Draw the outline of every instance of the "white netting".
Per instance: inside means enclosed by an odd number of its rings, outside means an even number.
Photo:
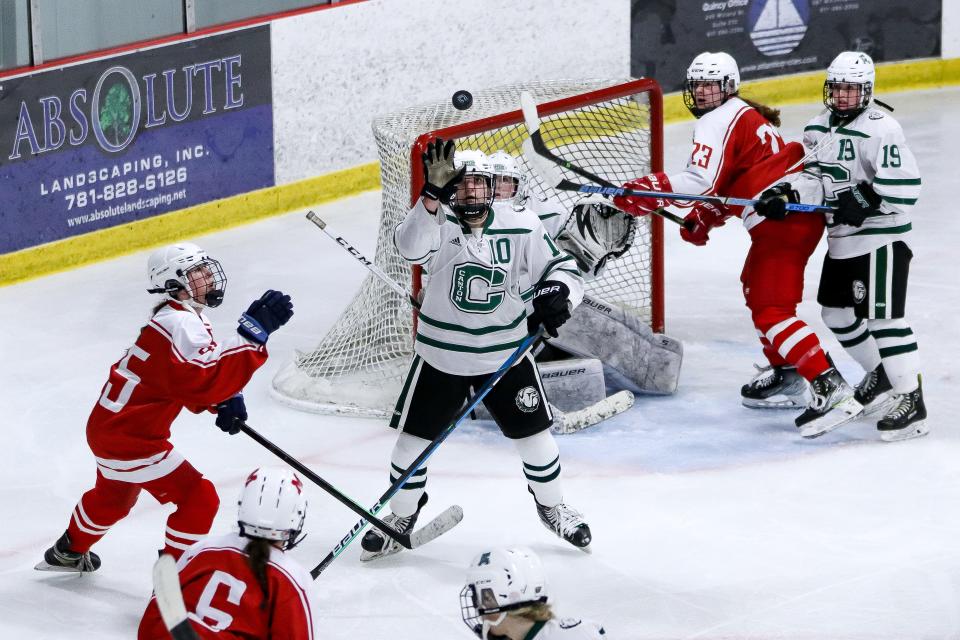
[[[455,110],[449,101],[415,107],[377,118],[372,124],[381,164],[382,208],[375,262],[392,278],[401,283],[411,283],[411,267],[397,254],[392,241],[393,227],[403,219],[411,204],[411,193],[417,193],[421,185],[412,183],[412,147],[423,134],[456,127],[446,135],[457,140],[457,148],[478,148],[488,153],[501,149],[518,156],[527,132],[520,115],[494,128],[471,125],[477,121],[519,110],[520,91],[529,91],[539,105],[569,98],[570,106],[557,114],[541,117],[544,140],[548,146],[573,163],[618,184],[650,171],[651,134],[650,117],[648,94],[639,90],[607,91],[625,81],[551,81],[507,86],[475,93],[473,107],[465,111]],[[392,409],[412,352],[413,319],[408,302],[370,274],[335,325],[312,351],[300,353],[273,381],[274,397],[297,408],[312,411],[382,415]],[[626,255],[610,264],[602,277],[588,285],[588,292],[608,302],[629,308],[649,323],[651,319],[651,226],[647,217],[639,225],[634,244]],[[547,190],[534,178],[531,183],[532,198],[554,197],[571,206],[579,194]],[[566,176],[584,183],[574,175]]]

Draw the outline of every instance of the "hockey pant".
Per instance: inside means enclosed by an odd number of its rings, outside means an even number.
[[[822,214],[792,213],[782,221],[765,220],[750,229],[751,244],[741,276],[746,306],[750,309],[766,358],[772,366],[795,366],[800,375],[809,381],[828,369],[830,365],[815,333],[808,325],[797,317],[797,306],[802,299],[804,270],[822,235],[825,225]]]
[[[142,490],[146,491],[162,504],[173,503],[177,509],[167,518],[163,552],[178,558],[190,546],[208,533],[219,506],[219,499],[213,484],[205,478],[187,461],[181,458],[181,462],[168,473],[158,478],[142,482],[133,482],[109,478],[98,468],[95,486],[84,494],[74,509],[68,528],[72,551],[84,553],[107,533],[109,529],[129,513]],[[180,456],[174,450],[169,454]]]

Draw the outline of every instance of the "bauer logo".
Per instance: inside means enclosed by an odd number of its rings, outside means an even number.
[[[517,394],[516,399],[516,406],[524,413],[531,413],[537,410],[540,405],[540,395],[537,389],[531,386],[523,387]]]
[[[754,45],[763,55],[772,57],[789,54],[798,46],[806,33],[810,17],[810,0],[759,0],[751,3],[747,17],[751,39]]]

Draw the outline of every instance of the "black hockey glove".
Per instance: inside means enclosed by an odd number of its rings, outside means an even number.
[[[867,217],[881,214],[878,210],[882,199],[873,189],[870,184],[864,182],[846,191],[841,192],[838,196],[837,208],[833,215],[834,223],[856,227],[860,227]]]
[[[456,191],[457,186],[463,179],[466,169],[465,165],[458,171],[454,165],[455,146],[453,141],[445,141],[439,138],[428,144],[427,151],[422,154],[425,181],[421,190],[420,195],[429,199],[437,200],[444,204],[449,204]]]
[[[248,417],[242,393],[239,393],[234,396],[216,405],[217,414],[216,421],[216,426],[226,433],[233,435],[239,433],[241,424],[245,422]]]
[[[534,311],[527,319],[528,334],[534,334],[541,324],[549,335],[554,338],[558,336],[557,329],[565,323],[571,316],[568,300],[569,294],[569,288],[565,283],[554,280],[547,280],[540,283],[535,292],[532,303]]]
[[[787,216],[786,203],[799,203],[799,193],[791,187],[790,183],[786,182],[782,182],[762,192],[758,201],[754,208],[758,215],[765,217],[772,220],[782,220]]]
[[[238,333],[252,341],[264,345],[271,333],[288,322],[293,314],[293,307],[290,296],[278,291],[268,290],[257,300],[253,302],[239,320]]]

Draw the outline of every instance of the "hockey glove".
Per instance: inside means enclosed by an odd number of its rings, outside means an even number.
[[[787,216],[786,203],[799,203],[799,193],[787,182],[782,182],[762,192],[758,202],[754,205],[754,209],[759,215],[772,220],[782,220]]]
[[[290,296],[278,291],[269,290],[250,305],[246,312],[241,315],[237,331],[243,336],[252,341],[264,345],[271,333],[288,322],[293,314],[293,307]]]
[[[628,214],[639,217],[647,215],[658,209],[668,205],[670,200],[654,197],[628,196],[616,196],[613,200],[615,206]],[[622,188],[645,191],[671,191],[672,189],[669,179],[665,173],[657,172],[635,179],[624,184]]]
[[[239,433],[241,425],[245,422],[248,417],[242,393],[239,393],[234,396],[216,405],[216,426],[226,433],[233,435]]]
[[[532,303],[533,307],[533,312],[527,319],[528,334],[534,334],[541,324],[550,336],[556,338],[558,334],[557,329],[565,323],[571,316],[568,300],[569,296],[569,288],[565,283],[554,280],[546,280],[541,283],[535,291]]]
[[[833,215],[833,223],[857,227],[861,226],[866,218],[875,215],[880,215],[878,208],[882,200],[880,196],[874,191],[870,184],[863,182],[846,191],[841,192],[838,196],[837,208]]]
[[[711,229],[725,224],[725,220],[730,214],[722,205],[718,205],[708,202],[697,202],[692,210],[684,219],[684,224],[680,229],[681,238],[687,242],[699,246],[705,245],[709,239],[708,234]]]
[[[453,141],[445,141],[439,138],[429,143],[426,151],[422,155],[425,182],[419,195],[429,199],[437,200],[444,204],[449,204],[456,191],[457,186],[463,179],[466,169],[466,165],[458,171],[454,165],[455,146]]]

